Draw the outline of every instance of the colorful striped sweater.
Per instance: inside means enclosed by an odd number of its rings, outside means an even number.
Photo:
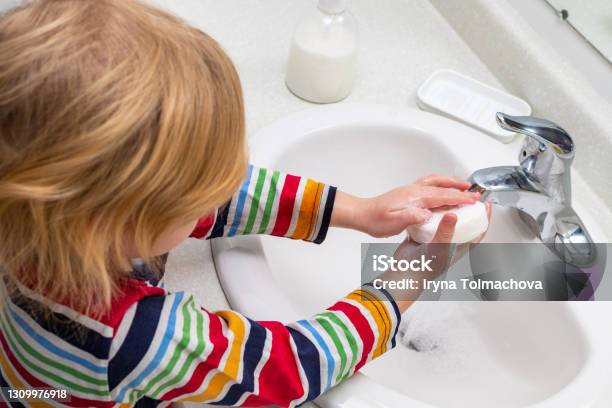
[[[400,316],[396,305],[386,293],[367,286],[355,291],[315,316],[285,325],[272,321],[254,321],[234,311],[211,312],[200,306],[189,292],[168,292],[148,275],[147,268],[135,267],[134,278],[126,281],[121,295],[113,301],[111,312],[101,317],[86,316],[63,305],[51,302],[21,286],[18,295],[9,296],[5,284],[0,284],[0,388],[57,388],[68,389],[70,401],[36,404],[27,401],[8,403],[14,406],[163,406],[174,401],[191,401],[227,405],[261,406],[266,405],[295,406],[315,398],[355,372],[367,362],[394,346]],[[196,239],[254,233],[270,234],[322,243],[329,225],[336,189],[308,179],[250,166],[245,182],[228,204],[214,214],[201,218],[192,235]],[[39,312],[43,306],[51,310],[43,318]]]

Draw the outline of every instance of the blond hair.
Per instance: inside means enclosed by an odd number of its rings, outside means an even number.
[[[247,167],[243,104],[239,78],[229,58],[213,39],[168,13],[138,1],[126,0],[34,0],[0,17],[0,266],[7,281],[19,282],[50,299],[64,303],[83,312],[96,314],[106,312],[131,266],[124,252],[126,236],[133,236],[142,257],[149,258],[154,242],[168,226],[200,217],[224,203],[238,187]]]

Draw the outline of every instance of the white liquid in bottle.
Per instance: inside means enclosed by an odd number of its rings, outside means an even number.
[[[340,2],[342,11],[337,13],[331,14],[321,9],[321,5],[316,15],[301,22],[296,29],[292,42],[287,70],[286,83],[289,89],[298,96],[309,101],[319,103],[327,103],[336,102],[347,97],[351,90],[355,79],[355,66],[358,40],[355,25],[350,15],[344,9],[344,2]]]

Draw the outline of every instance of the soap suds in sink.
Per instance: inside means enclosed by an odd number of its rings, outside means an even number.
[[[427,355],[431,358],[448,358],[452,356],[449,361],[453,361],[453,365],[459,365],[462,358],[469,349],[469,340],[466,331],[465,311],[459,304],[452,302],[437,302],[433,303],[421,303],[410,309],[404,314],[398,332],[398,343],[412,352]]]
[[[426,335],[419,336],[414,336],[410,338],[404,337],[400,342],[411,350],[419,352],[428,352],[436,350],[438,347],[437,341],[434,339]]]
[[[548,337],[544,326],[555,326],[549,310],[537,309],[533,304],[525,305],[520,302],[466,302],[422,301],[416,303],[403,315],[397,338],[397,347],[363,367],[364,374],[411,398],[443,408],[465,408],[469,404],[470,408],[511,408],[530,405],[557,392],[574,377],[580,364],[568,365],[567,359],[572,358],[576,345],[576,340],[561,340],[552,336]],[[547,349],[551,344],[561,344],[558,349],[563,352],[563,360]],[[559,332],[564,332],[565,322],[560,324]],[[579,351],[577,361],[585,361]]]

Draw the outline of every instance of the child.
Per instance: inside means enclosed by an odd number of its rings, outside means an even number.
[[[189,236],[200,238],[254,234],[268,234],[321,243],[330,225],[357,229],[377,237],[398,234],[408,225],[423,222],[430,214],[427,208],[476,202],[480,196],[465,191],[469,184],[448,177],[431,176],[371,199],[358,198],[313,180],[248,165],[241,86],[231,61],[213,39],[169,14],[143,3],[125,0],[34,0],[0,17],[0,383],[0,388],[67,388],[71,398],[60,403],[70,406],[153,406],[170,401],[214,402],[223,405],[271,405],[291,406],[310,401],[395,345],[395,335],[401,313],[409,303],[395,302],[389,293],[364,286],[312,318],[285,325],[278,322],[257,322],[232,311],[210,312],[200,307],[189,293],[171,293],[157,285],[163,268],[162,256]],[[452,236],[455,218],[448,215],[438,233],[440,242]]]

